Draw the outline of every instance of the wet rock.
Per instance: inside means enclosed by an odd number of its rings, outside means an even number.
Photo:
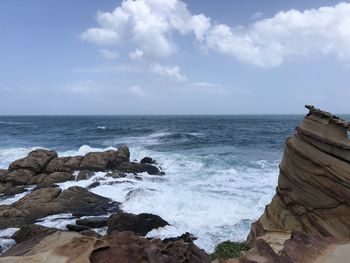
[[[69,181],[74,179],[74,177],[72,173],[70,172],[53,172],[55,173],[47,174],[42,174],[35,176],[29,180],[28,184],[52,184],[64,182]]]
[[[114,178],[116,179],[121,178],[128,176],[126,174],[120,171],[116,170],[115,170],[110,173],[108,173],[104,176]]]
[[[94,182],[88,186],[87,187],[88,190],[99,186],[101,185],[100,182],[96,181],[98,182]]]
[[[20,169],[13,171],[5,175],[4,181],[8,183],[12,183],[14,185],[23,185],[29,183],[32,178],[33,178],[35,174],[32,171],[24,169]]]
[[[12,183],[0,183],[0,194],[3,194],[5,191],[14,187]]]
[[[22,227],[16,232],[13,234],[12,239],[14,239],[17,243],[18,244],[32,239],[36,237],[45,236],[52,233],[56,231],[58,231],[58,229],[46,227],[39,225],[34,224],[30,225],[26,225]]]
[[[55,188],[60,187],[56,184],[52,183],[40,183],[42,184],[38,184],[33,190],[34,191],[38,190],[42,188]]]
[[[47,173],[60,172],[72,172],[76,170],[79,170],[80,165],[83,159],[83,156],[75,156],[71,157],[63,157],[55,158],[51,161],[50,161],[45,170]]]
[[[3,179],[2,179],[5,175],[9,173],[9,171],[5,169],[0,169],[0,182],[3,182]]]
[[[68,230],[69,231],[79,232],[87,230],[91,230],[90,229],[89,227],[79,225],[67,224],[66,227]]]
[[[122,145],[118,147],[117,152],[117,163],[120,164],[124,162],[129,162],[130,160],[130,153],[129,149],[126,145]]]
[[[181,240],[185,241],[183,242],[191,243],[195,240],[197,240],[197,237],[196,237],[190,233],[188,232],[185,233],[180,236],[172,238],[166,238],[162,240],[163,242],[164,243],[173,242]]]
[[[76,179],[76,181],[85,180],[89,179],[94,176],[95,173],[92,171],[87,170],[84,170],[80,171]]]
[[[111,235],[101,238],[90,236],[84,236],[75,232],[66,232],[58,231],[44,237],[22,243],[11,248],[2,255],[1,262],[5,263],[22,262],[31,262],[46,263],[48,259],[61,259],[65,262],[91,262],[95,263],[110,262],[123,263],[130,262],[146,262],[155,263],[159,262],[168,263],[211,263],[210,258],[205,252],[191,243],[186,243],[182,241],[171,242],[164,244],[160,239],[149,240],[135,235],[131,232],[115,232]],[[42,252],[45,251],[44,257]]]
[[[101,152],[91,152],[85,155],[80,165],[80,170],[103,171],[105,171],[110,170],[116,168],[116,164],[117,152],[113,150],[107,150],[109,151]]]
[[[47,150],[41,149],[36,149],[38,150],[31,151],[25,158],[19,159],[10,164],[9,169],[9,171],[12,171],[20,169],[24,169],[29,170],[37,174],[41,172],[45,169],[47,164],[53,159],[57,157],[57,153],[54,151]]]
[[[20,227],[26,224],[34,223],[36,219],[45,217],[49,215],[64,213],[73,213],[87,215],[99,215],[105,213],[116,211],[120,211],[119,207],[119,203],[113,202],[109,199],[92,193],[81,187],[74,186],[63,191],[58,188],[42,188],[27,195],[11,205],[4,205],[0,206],[0,229],[11,227]]]
[[[140,163],[143,164],[156,164],[156,161],[154,160],[150,157],[143,157],[145,158],[141,159]]]
[[[28,191],[25,187],[26,186],[19,186],[17,187],[12,187],[7,189],[3,192],[4,196],[14,196],[14,195],[22,193]]]
[[[151,175],[164,175],[164,172],[160,171],[158,167],[148,164],[143,164],[132,162],[123,162],[118,168],[118,170],[127,173],[139,173],[146,172]]]
[[[99,228],[104,227],[106,226],[108,221],[108,217],[93,217],[91,218],[77,219],[76,222],[77,225],[83,226],[91,228]]]
[[[132,214],[128,213],[117,213],[119,214],[114,214],[109,217],[107,224],[108,228],[106,233],[110,234],[114,231],[133,231],[136,235],[144,236],[150,231],[157,228],[162,227],[170,224],[164,220],[160,217],[156,215],[144,213],[137,215]]]

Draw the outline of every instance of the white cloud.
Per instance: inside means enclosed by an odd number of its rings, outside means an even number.
[[[129,53],[130,58],[134,60],[139,59],[141,59],[142,58],[144,54],[143,51],[138,48],[134,51]]]
[[[153,64],[152,64],[150,68],[152,72],[161,76],[169,78],[175,80],[179,82],[183,82],[187,80],[187,77],[181,73],[181,71],[179,67],[177,66],[161,65],[157,63]]]
[[[117,52],[106,49],[100,49],[99,52],[102,57],[109,60],[114,60],[119,58],[119,53],[117,53]]]
[[[128,91],[133,95],[140,97],[147,97],[147,95],[143,89],[139,86],[132,86],[130,87],[129,87]]]
[[[251,16],[251,20],[255,20],[259,19],[263,17],[263,13],[261,12],[257,12]]]

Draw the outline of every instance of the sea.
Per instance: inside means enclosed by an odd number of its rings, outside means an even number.
[[[189,232],[198,238],[195,243],[209,253],[213,251],[216,244],[226,240],[239,241],[245,240],[249,232],[251,224],[258,219],[275,193],[279,171],[279,164],[283,156],[285,140],[294,133],[294,129],[303,119],[303,115],[242,115],[198,116],[193,116],[6,116],[0,116],[0,168],[7,168],[12,161],[25,156],[31,151],[38,148],[53,149],[61,156],[81,155],[94,151],[102,151],[116,148],[123,143],[130,147],[131,160],[139,160],[146,156],[153,157],[167,174],[161,177],[142,174],[142,181],[134,177],[117,179],[121,183],[113,184],[103,183],[90,191],[122,203],[122,209],[127,212],[136,213],[152,213],[160,216],[172,225],[152,231],[146,236],[160,238],[173,237]],[[41,219],[41,224],[64,229],[66,224],[74,222],[68,213]],[[9,235],[18,229],[13,228],[0,231],[1,244],[14,244]],[[85,187],[92,183],[93,178],[85,181],[60,183],[62,190],[74,185]],[[0,199],[0,204],[11,204],[25,195],[23,193],[7,199]],[[103,177],[103,172],[95,175]]]

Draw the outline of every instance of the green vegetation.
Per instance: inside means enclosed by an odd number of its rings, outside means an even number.
[[[232,258],[236,258],[240,256],[240,252],[249,250],[250,248],[246,243],[242,242],[238,242],[224,241],[216,246],[214,253],[211,254],[211,259],[214,260],[218,258],[225,258],[223,259]]]

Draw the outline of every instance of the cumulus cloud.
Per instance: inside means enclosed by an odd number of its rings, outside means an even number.
[[[157,63],[153,63],[150,68],[153,73],[160,75],[160,76],[169,78],[175,80],[179,82],[183,82],[187,80],[187,77],[181,73],[180,67],[176,66],[162,65]]]
[[[141,59],[142,58],[144,54],[143,51],[137,48],[135,51],[129,53],[130,58],[134,60],[139,59]]]
[[[282,11],[269,18],[261,19],[261,13],[254,14],[254,22],[244,27],[224,24],[217,22],[212,22],[211,18],[203,14],[192,14],[185,3],[179,0],[124,0],[118,7],[111,12],[97,12],[97,19],[98,26],[87,30],[80,35],[82,39],[99,44],[108,45],[112,44],[119,45],[125,43],[131,44],[137,49],[129,54],[132,59],[139,56],[146,57],[167,57],[173,54],[178,49],[174,40],[173,31],[182,34],[192,34],[199,45],[210,51],[231,56],[237,60],[242,62],[264,68],[280,66],[287,58],[311,56],[334,55],[343,60],[350,60],[350,3],[343,2],[331,7],[323,7],[301,11],[295,10]]]
[[[117,52],[106,49],[100,49],[99,52],[102,57],[109,60],[114,60],[119,58],[119,53],[117,53]]]

